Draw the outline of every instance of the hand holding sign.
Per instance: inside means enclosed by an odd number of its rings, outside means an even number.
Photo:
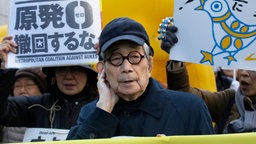
[[[165,52],[169,53],[170,50],[172,46],[174,46],[178,41],[178,39],[175,33],[179,30],[178,29],[177,27],[173,25],[173,18],[171,17],[166,17],[166,18],[162,20],[162,22],[159,27],[161,28],[158,31],[158,33],[161,35],[157,38],[160,40],[162,40],[161,43],[161,47]]]
[[[3,40],[0,45],[0,58],[3,63],[1,64],[1,68],[3,65],[7,60],[7,55],[10,50],[12,53],[16,53],[17,50],[16,49],[18,45],[17,46],[16,42],[12,41],[12,36],[7,36],[3,38]]]

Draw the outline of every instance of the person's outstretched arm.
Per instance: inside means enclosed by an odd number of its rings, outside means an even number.
[[[168,60],[166,66],[167,81],[168,89],[189,92],[198,96],[202,98],[205,102],[208,108],[211,115],[213,121],[217,123],[217,125],[223,122],[223,120],[229,112],[229,109],[233,102],[235,94],[235,91],[231,89],[228,89],[224,91],[218,92],[211,92],[207,90],[200,89],[191,87],[189,81],[189,76],[184,62],[172,60]],[[176,33],[178,30],[178,28],[174,28],[177,26],[168,26],[166,29],[165,39],[162,39],[161,44],[161,49],[168,53],[169,53],[171,48],[178,42],[178,38],[176,37]]]

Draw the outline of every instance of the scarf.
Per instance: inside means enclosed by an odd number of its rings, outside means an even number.
[[[238,111],[240,115],[240,117],[239,118],[234,120],[229,123],[227,129],[223,131],[227,133],[233,133],[250,132],[255,132],[256,130],[256,110],[247,110],[245,107],[245,102],[244,102],[246,98],[247,97],[243,96],[239,88],[235,96],[235,101]]]

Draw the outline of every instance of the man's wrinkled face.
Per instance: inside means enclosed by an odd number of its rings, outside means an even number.
[[[238,80],[240,84],[240,89],[243,95],[246,96],[256,96],[256,71],[242,70],[238,70],[237,75]]]
[[[137,99],[145,90],[148,84],[152,69],[152,61],[148,60],[148,59],[145,54],[143,46],[141,46],[137,45],[130,41],[120,41],[111,46],[112,47],[110,48],[115,50],[111,52],[106,54],[106,59],[108,59],[105,63],[105,68],[107,81],[109,82],[110,87],[114,90],[117,95],[128,101]],[[121,58],[122,62],[119,62]]]

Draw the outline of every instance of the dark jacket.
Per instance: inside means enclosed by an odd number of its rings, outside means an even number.
[[[58,95],[54,95],[46,94],[47,95],[28,97],[24,96],[14,97],[9,97],[8,100],[1,98],[0,103],[1,103],[0,108],[1,109],[0,116],[0,123],[6,126],[14,126],[18,127],[22,126],[29,127],[52,128],[68,129],[72,126],[76,124],[76,121],[81,108],[83,106],[88,103],[87,99],[84,97],[71,101],[68,101],[62,98],[58,98],[57,99]]]
[[[217,71],[216,70],[217,76],[215,80],[216,80],[216,83],[217,91],[220,91],[230,88],[233,80],[231,77],[225,75],[222,69],[221,69]]]
[[[224,128],[231,121],[235,119],[239,118],[239,114],[234,103],[235,103],[235,90],[231,89],[227,89],[222,91],[216,92],[212,92],[205,90],[200,89],[191,87],[189,83],[189,79],[187,70],[184,62],[183,65],[175,67],[175,62],[171,61],[170,60],[167,64],[167,79],[168,89],[189,92],[198,96],[202,98],[205,102],[208,108],[211,115],[212,119],[216,124],[216,129],[217,133],[222,133]]]
[[[94,96],[86,95],[86,89],[81,93],[75,96],[70,97],[63,94],[58,90],[53,91],[49,94],[45,94],[41,96],[31,96],[29,97],[25,96],[9,97],[10,92],[9,91],[11,84],[8,79],[12,76],[8,73],[0,75],[0,124],[7,126],[26,127],[54,128],[67,129],[76,124],[77,118],[79,114],[81,107],[91,101]]]
[[[71,129],[67,139],[77,139],[100,138],[109,138],[115,136],[156,136],[157,134],[174,135],[182,135],[205,134],[212,134],[213,132],[210,115],[209,116],[208,110],[204,102],[199,98],[191,94],[182,92],[168,90],[164,88],[155,80],[151,78],[148,87],[142,96],[135,101],[125,101],[120,98],[118,102],[111,113],[106,112],[96,107],[96,100],[82,108],[78,121],[78,125],[72,128]]]

